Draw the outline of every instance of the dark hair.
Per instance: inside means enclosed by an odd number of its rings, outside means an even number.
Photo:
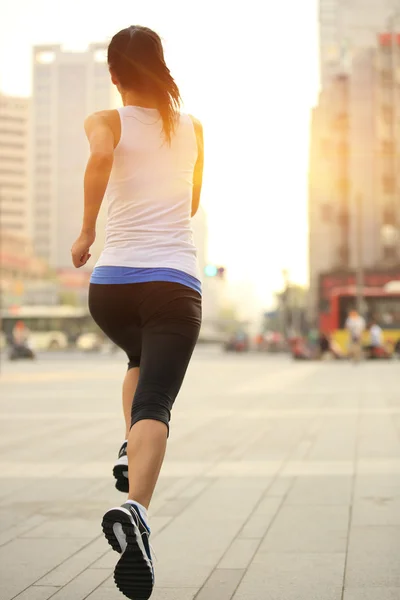
[[[149,28],[140,26],[130,26],[114,35],[108,47],[108,66],[116,75],[122,87],[126,89],[134,89],[140,92],[154,97],[163,122],[163,129],[166,140],[170,143],[177,122],[181,100],[179,89],[172,76],[165,62],[163,49],[161,40],[158,34]]]

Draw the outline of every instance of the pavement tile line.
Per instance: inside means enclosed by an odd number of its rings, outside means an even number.
[[[235,541],[240,537],[240,533],[243,531],[250,520],[254,515],[265,499],[268,498],[268,492],[274,483],[274,479],[268,487],[266,491],[262,494],[253,511],[246,520],[239,532],[237,536],[228,547],[219,561],[195,596],[194,600],[198,599],[206,588],[208,583],[215,575],[218,570],[218,566],[223,560]],[[280,508],[282,507],[290,490],[290,487],[283,498],[282,497],[280,502],[276,509],[275,513],[271,520],[264,536],[259,541],[252,555],[250,562],[251,562],[258,551],[263,541],[268,533],[279,513]],[[236,585],[231,596],[233,598],[242,581],[246,571],[244,568],[243,572]],[[228,600],[228,598],[224,598],[224,600]]]
[[[348,571],[348,564],[350,543],[353,521],[355,497],[356,481],[357,474],[355,469],[352,477],[351,498],[350,496],[349,514],[346,549],[343,577],[343,582],[341,600],[345,600],[345,594],[346,582]],[[360,428],[361,420],[361,409],[362,407],[360,394],[358,400],[358,416],[356,424],[354,452],[354,462],[356,466],[359,461]]]

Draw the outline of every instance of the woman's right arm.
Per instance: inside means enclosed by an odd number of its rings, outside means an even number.
[[[198,152],[198,155],[194,170],[193,182],[192,205],[191,216],[193,217],[197,212],[199,207],[202,185],[203,174],[204,158],[204,150],[203,131],[202,124],[195,118],[191,116],[196,136]]]

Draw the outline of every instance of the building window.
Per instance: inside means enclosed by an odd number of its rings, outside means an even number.
[[[392,72],[389,70],[384,69],[380,73],[380,77],[381,85],[384,87],[388,87],[392,85],[393,81]]]
[[[25,185],[20,183],[10,182],[6,182],[8,183],[4,184],[4,187],[6,187],[9,189],[18,189],[20,190],[25,189]]]
[[[95,63],[106,64],[107,62],[107,52],[106,48],[102,49],[96,49],[93,55]],[[97,71],[97,66],[96,69]]]
[[[50,196],[48,195],[44,195],[36,195],[36,197],[35,199],[37,204],[48,204],[50,201]]]
[[[49,240],[48,236],[46,236],[39,234],[40,235],[36,235],[35,238],[36,243],[43,246],[47,246],[49,242]]]
[[[26,118],[13,116],[7,115],[0,115],[0,121],[7,122],[17,123],[22,125],[22,124],[26,123]]]
[[[342,197],[347,197],[349,190],[349,180],[346,178],[340,178],[337,183],[337,188],[338,194]]]
[[[342,210],[338,215],[338,224],[343,228],[347,228],[349,224],[349,215],[348,211],[344,210]]]
[[[330,140],[326,139],[322,139],[320,147],[321,157],[326,160],[330,159],[332,154],[332,146]]]
[[[37,222],[35,227],[37,232],[40,233],[47,232],[49,229],[49,223],[45,221],[42,220]]]
[[[333,209],[332,205],[328,203],[325,203],[321,205],[321,217],[324,223],[325,222],[331,222],[333,217]]]
[[[22,157],[18,156],[1,156],[0,159],[0,161],[16,163],[23,164],[25,163],[25,161]]]
[[[16,230],[21,230],[22,228],[21,223],[20,223],[10,222],[12,223],[7,223],[2,226],[6,227],[7,229]]]
[[[22,144],[11,142],[7,142],[1,141],[0,144],[0,148],[15,149],[24,149],[25,145],[21,143]]]
[[[393,116],[393,109],[392,107],[388,105],[384,105],[381,110],[382,114],[382,118],[385,123],[385,124],[390,125],[392,124]]]
[[[39,137],[36,141],[36,147],[44,148],[49,147],[51,143],[49,138],[45,137],[46,138],[41,138]]]
[[[342,112],[337,115],[334,120],[334,124],[333,127],[335,131],[344,133],[348,130],[349,124],[348,115],[346,112]]]
[[[395,189],[396,183],[395,179],[393,176],[385,175],[382,179],[382,188],[384,193],[390,195],[395,193]]]
[[[36,54],[35,58],[37,63],[46,65],[54,62],[56,57],[55,53],[51,51],[41,51]]]
[[[338,250],[338,254],[339,262],[341,266],[347,266],[349,262],[349,247],[346,245],[341,245]]]
[[[22,130],[0,129],[0,135],[5,135],[21,137],[26,135],[26,132]]]
[[[384,246],[383,251],[383,256],[384,260],[397,260],[398,252],[396,247],[394,246]]]
[[[385,156],[393,156],[394,152],[394,144],[392,141],[388,141],[386,140],[382,142],[382,147],[381,145],[382,150],[382,154]]]
[[[0,175],[23,175],[25,174],[24,170],[20,169],[0,169]]]
[[[338,153],[339,157],[343,159],[347,159],[348,157],[348,144],[345,142],[340,142],[338,145]]]
[[[383,222],[384,222],[386,226],[395,226],[396,224],[396,213],[393,207],[389,206],[384,208],[383,213]]]
[[[21,217],[25,214],[24,213],[22,210],[14,209],[3,208],[1,212],[1,216],[10,217]]]
[[[48,181],[37,181],[36,184],[36,188],[42,190],[48,190],[50,186],[50,182]]]

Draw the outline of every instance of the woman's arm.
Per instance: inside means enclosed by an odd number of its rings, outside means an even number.
[[[94,113],[85,120],[85,130],[90,146],[90,155],[87,165],[84,178],[84,212],[81,233],[72,248],[72,261],[76,268],[82,267],[90,258],[89,250],[95,240],[97,219],[108,183],[113,163],[113,158],[115,143],[115,137],[109,121],[107,112]]]
[[[192,207],[191,216],[193,217],[197,212],[199,207],[202,185],[204,161],[204,150],[203,131],[202,124],[198,120],[191,116],[195,131],[198,150],[198,155],[194,171],[193,182]]]

